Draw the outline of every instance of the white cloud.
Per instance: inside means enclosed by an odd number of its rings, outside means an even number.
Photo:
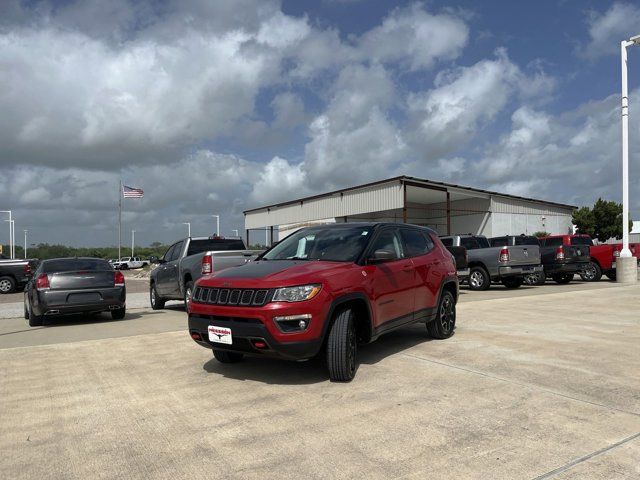
[[[367,57],[373,60],[383,62],[397,62],[405,65],[412,70],[418,70],[431,67],[438,60],[448,60],[456,58],[468,41],[469,29],[463,20],[448,14],[432,14],[426,11],[423,4],[416,3],[408,7],[396,9],[390,15],[385,18],[380,26],[374,28],[363,35],[359,43],[359,47]]]
[[[606,12],[602,14],[591,12],[588,19],[590,41],[586,46],[578,45],[576,48],[577,53],[581,56],[593,59],[606,55],[619,53],[620,46],[620,42],[631,37],[639,33],[638,28],[640,28],[640,6],[629,3],[614,3]]]

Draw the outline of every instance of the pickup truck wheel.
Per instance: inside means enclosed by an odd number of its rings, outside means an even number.
[[[153,310],[160,310],[164,308],[165,304],[165,300],[161,297],[158,294],[155,287],[155,283],[150,286],[150,300],[151,306]]]
[[[567,284],[572,280],[574,275],[572,274],[557,274],[559,275],[555,275],[552,277],[555,282],[559,284]]]
[[[244,355],[240,353],[217,350],[213,349],[213,354],[216,360],[217,360],[221,363],[238,363],[243,359]]]
[[[523,284],[524,280],[522,277],[506,277],[501,280],[501,283],[508,289],[513,289],[518,288]]]
[[[192,294],[193,286],[193,282],[189,281],[190,282],[187,282],[185,286],[184,305],[186,311],[189,312],[189,309],[188,309]]]
[[[426,324],[427,331],[430,336],[436,339],[445,339],[451,337],[454,333],[456,317],[456,306],[454,296],[446,289],[442,294],[438,307],[436,318],[432,321]]]
[[[349,308],[338,313],[329,333],[327,344],[326,357],[330,380],[336,382],[349,382],[354,378],[357,368],[357,338],[353,312]]]
[[[119,320],[124,319],[126,312],[126,306],[124,306],[120,309],[111,311],[111,316],[113,320]]]
[[[2,276],[4,277],[0,277],[0,294],[6,294],[11,293],[15,290],[16,286],[15,280],[11,277],[7,276]]]
[[[524,279],[524,283],[527,285],[544,285],[546,280],[545,275],[543,272],[536,272],[538,273],[534,273],[525,275]]]
[[[475,266],[471,268],[468,283],[471,290],[488,290],[491,284],[491,280],[487,271],[487,270],[480,266]]]
[[[592,282],[599,281],[602,276],[602,270],[598,264],[594,262],[590,262],[584,270],[580,274],[580,276],[583,281]]]

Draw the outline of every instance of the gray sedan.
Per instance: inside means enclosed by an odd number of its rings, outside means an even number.
[[[126,308],[126,292],[124,275],[119,271],[115,271],[107,261],[95,258],[62,258],[42,261],[26,287],[24,296],[25,316],[31,326],[41,326],[45,317],[60,315],[86,313],[110,312],[113,319],[124,319]]]

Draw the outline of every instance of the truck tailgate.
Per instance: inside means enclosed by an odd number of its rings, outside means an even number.
[[[563,245],[563,249],[565,257],[565,261],[569,263],[576,262],[590,262],[590,247],[585,245],[573,246]]]
[[[532,245],[521,245],[517,246],[501,247],[503,248],[507,248],[509,252],[509,261],[505,264],[509,266],[530,265],[536,265],[541,263],[540,250],[538,246]]]

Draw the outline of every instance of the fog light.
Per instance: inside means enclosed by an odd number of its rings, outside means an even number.
[[[307,329],[310,323],[312,316],[311,314],[298,314],[300,315],[280,316],[274,317],[273,319],[280,330],[285,333],[299,332],[303,331]]]

